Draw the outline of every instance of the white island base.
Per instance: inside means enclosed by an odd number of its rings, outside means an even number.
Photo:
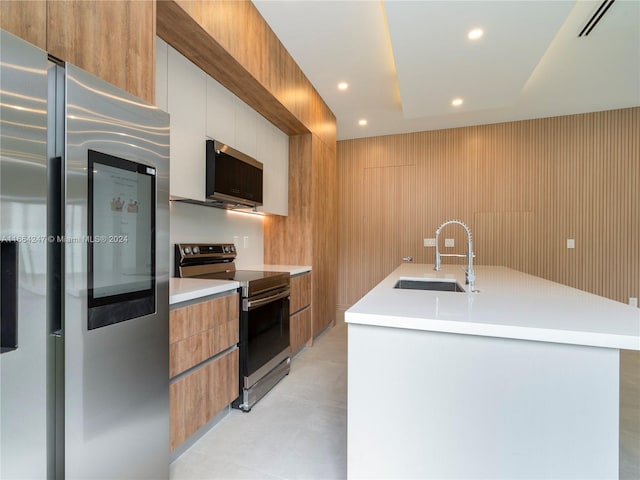
[[[617,478],[619,458],[619,349],[640,350],[640,311],[633,307],[502,267],[478,266],[476,284],[479,294],[393,288],[398,280],[454,280],[464,287],[464,270],[451,264],[434,273],[432,265],[403,264],[345,313],[348,330],[348,437],[347,468],[349,478],[384,479],[500,479]]]
[[[348,334],[348,477],[373,479],[474,478],[618,478],[618,388],[619,350],[613,349],[350,324]]]

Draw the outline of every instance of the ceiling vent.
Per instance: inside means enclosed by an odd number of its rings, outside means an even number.
[[[604,0],[594,14],[588,21],[578,35],[578,37],[585,37],[589,35],[596,25],[600,22],[602,18],[614,2],[616,0]]]

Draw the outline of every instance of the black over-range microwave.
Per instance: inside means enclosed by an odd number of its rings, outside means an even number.
[[[262,163],[220,142],[213,140],[206,140],[206,196],[208,201],[220,202],[228,207],[240,206],[255,207],[263,204],[263,167]]]

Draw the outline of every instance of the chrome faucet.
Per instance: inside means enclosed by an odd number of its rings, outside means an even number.
[[[473,268],[473,257],[476,255],[473,253],[472,236],[470,229],[464,222],[457,220],[450,220],[443,223],[437,228],[435,241],[436,245],[435,260],[435,270],[439,271],[441,267],[441,257],[467,257],[467,269],[465,270],[466,278],[466,282],[469,286],[470,291],[474,291],[475,274]],[[468,249],[466,255],[460,254],[441,254],[439,251],[439,236],[442,229],[446,226],[452,224],[456,224],[462,226],[466,231],[468,243]]]

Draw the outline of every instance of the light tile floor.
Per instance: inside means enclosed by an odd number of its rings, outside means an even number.
[[[340,314],[335,327],[329,329],[318,337],[311,348],[306,348],[293,359],[290,373],[247,413],[233,410],[171,465],[171,480],[204,479],[312,479],[317,480],[346,478],[347,408],[347,329]]]
[[[336,325],[316,339],[313,347],[304,349],[293,360],[290,373],[247,414],[234,410],[171,465],[171,480],[248,479],[263,480],[302,479],[325,480],[346,478],[347,406],[347,328],[343,321],[343,315],[340,311]],[[631,351],[622,372],[621,419],[620,479],[640,478],[640,437],[637,432],[640,391],[637,372],[640,367],[640,355]]]

